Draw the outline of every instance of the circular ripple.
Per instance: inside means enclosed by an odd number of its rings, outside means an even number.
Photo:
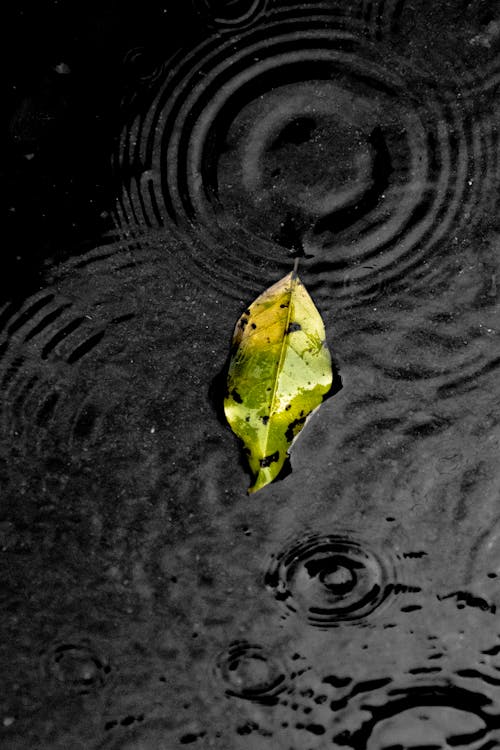
[[[14,300],[0,310],[0,447],[9,456],[14,449],[16,455],[46,455],[52,449],[76,456],[87,450],[123,408],[123,402],[130,385],[128,350],[138,336],[136,327],[141,305],[136,290],[142,285],[151,289],[158,280],[162,264],[143,247],[139,254],[130,244],[116,244],[98,248],[58,268],[55,283],[27,298]],[[168,283],[163,288],[167,297]]]
[[[310,625],[321,628],[328,628],[344,622],[357,621],[371,614],[394,591],[395,581],[394,571],[385,560],[353,539],[334,535],[311,535],[292,544],[273,559],[265,576],[265,584],[278,601],[282,601],[289,611],[301,613]]]
[[[84,423],[85,414],[89,415],[88,387],[80,383],[78,394],[71,393],[78,369],[101,356],[112,329],[114,336],[133,315],[129,313],[109,317],[105,316],[98,318],[89,313],[91,306],[75,304],[71,294],[65,295],[49,288],[22,302],[20,308],[6,311],[4,327],[0,332],[2,355],[0,361],[0,381],[2,392],[0,407],[0,436],[8,441],[15,441],[18,449],[27,440],[26,449],[37,451],[29,436],[38,441],[44,431],[54,430],[54,423],[75,422],[67,428],[77,439],[90,434],[89,419]],[[84,402],[74,415],[75,398]],[[62,414],[69,409],[71,413],[62,418]],[[73,439],[66,433],[65,437],[70,443]]]
[[[373,750],[392,745],[405,747],[410,743],[424,743],[441,747],[444,741],[453,741],[452,746],[461,741],[463,736],[470,733],[476,739],[479,735],[484,738],[485,724],[480,718],[469,712],[446,707],[430,707],[421,706],[417,708],[409,709],[400,713],[396,716],[384,720],[374,729],[366,750]]]
[[[390,700],[383,704],[372,705],[368,702],[362,707],[374,716],[354,732],[344,732],[333,739],[345,746],[356,748],[363,747],[367,750],[377,750],[382,747],[409,748],[424,746],[429,748],[453,747],[457,746],[474,748],[494,746],[484,741],[493,739],[490,730],[498,724],[485,710],[490,701],[479,694],[460,689],[453,686],[434,686],[403,690],[392,690]]]
[[[233,29],[246,27],[254,23],[262,17],[266,10],[268,5],[268,0],[194,0],[196,10],[202,17],[204,21],[221,29]]]
[[[163,225],[174,263],[181,254],[186,270],[238,299],[260,289],[290,267],[290,256],[304,253],[315,297],[359,302],[379,292],[384,284],[430,279],[441,271],[436,259],[441,243],[496,202],[491,187],[498,172],[497,143],[493,122],[480,121],[450,94],[438,94],[429,75],[416,73],[406,61],[367,43],[362,33],[367,21],[344,14],[335,3],[325,10],[320,4],[269,11],[266,26],[240,32],[237,46],[232,38],[211,37],[187,55],[176,57],[166,69],[147,110],[131,122],[122,135],[115,165],[124,186],[116,211],[117,227],[139,231]]]
[[[41,668],[43,677],[49,680],[53,685],[61,687],[74,694],[87,694],[103,687],[108,680],[111,670],[110,664],[106,658],[97,652],[93,645],[87,639],[79,642],[71,642],[56,644],[41,654]]]
[[[224,683],[226,687],[225,691],[227,695],[233,696],[262,704],[271,705],[277,703],[277,697],[286,687],[284,671],[276,658],[266,652],[261,646],[252,644],[245,641],[236,641],[231,643],[228,649],[218,657],[216,670],[219,677]]]

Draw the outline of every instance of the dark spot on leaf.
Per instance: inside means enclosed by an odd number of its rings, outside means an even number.
[[[285,433],[285,438],[286,436],[287,441],[291,443],[298,432],[304,423],[307,417],[300,417],[290,423]]]
[[[250,316],[251,312],[249,308],[245,310],[245,315]]]
[[[242,317],[239,323],[240,328],[241,328],[243,331],[248,323],[248,319],[243,317]]]
[[[233,399],[236,403],[241,404],[243,403],[243,400],[236,390],[237,389],[233,389],[231,393],[231,395]]]
[[[256,329],[257,325],[255,323],[251,323],[251,327],[252,329]]]
[[[291,406],[291,404],[288,404],[285,408],[285,410],[290,410]]]
[[[272,463],[277,462],[279,459],[279,451],[276,451],[276,452],[270,455],[263,458],[259,461],[261,468],[265,468],[269,467]]]
[[[269,416],[265,415],[266,416],[262,416],[261,418],[264,425],[268,425],[267,424],[269,421]]]
[[[289,303],[282,303],[281,305],[280,303],[280,308],[287,308],[289,307]]]
[[[246,422],[250,422],[250,418],[248,415],[245,419]]]
[[[290,333],[302,330],[302,328],[300,324],[296,322],[291,322],[288,327],[286,333]]]

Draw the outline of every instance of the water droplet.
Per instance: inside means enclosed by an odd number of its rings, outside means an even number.
[[[41,654],[41,667],[45,678],[49,679],[53,687],[65,689],[72,693],[85,694],[101,688],[106,684],[111,672],[111,667],[107,658],[97,651],[90,641],[85,639],[80,641],[55,644]]]
[[[395,573],[389,562],[354,539],[341,536],[312,534],[292,543],[272,559],[265,576],[265,584],[278,601],[282,602],[288,611],[300,613],[313,626],[323,628],[333,627],[339,623],[359,620],[371,614],[394,591]]]
[[[277,702],[277,697],[286,687],[285,673],[277,658],[268,653],[261,646],[242,641],[237,641],[230,644],[228,650],[219,656],[217,662],[217,673],[226,685],[226,694],[263,704],[272,705]]]

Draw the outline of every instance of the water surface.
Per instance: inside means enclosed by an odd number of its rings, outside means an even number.
[[[286,2],[279,0],[191,1],[181,15],[128,5],[120,22],[115,8],[102,28],[123,30],[123,41],[110,43],[108,75],[118,89],[102,111],[108,124],[106,189],[99,188],[98,215],[68,231],[60,189],[53,208],[32,174],[57,177],[41,158],[59,150],[39,123],[60,122],[75,105],[53,82],[59,76],[85,75],[82,50],[71,65],[58,57],[37,89],[15,99],[9,135],[20,160],[35,165],[12,207],[29,213],[33,190],[49,213],[38,250],[5,259],[10,274],[0,311],[0,421],[2,600],[2,748],[164,750],[180,747],[244,750],[493,748],[500,746],[500,546],[499,493],[500,393],[498,88],[500,80],[500,5],[480,2]],[[299,255],[301,274],[324,320],[341,387],[311,418],[291,450],[291,474],[250,497],[240,446],[220,419],[220,381],[235,321],[256,295],[289,271]],[[17,237],[36,244],[35,232],[18,223]],[[88,71],[89,100],[103,94]]]

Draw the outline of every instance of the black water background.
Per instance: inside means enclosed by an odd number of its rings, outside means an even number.
[[[63,260],[98,244],[104,233],[111,228],[109,212],[116,189],[112,176],[110,155],[128,102],[141,96],[141,79],[153,71],[156,65],[183,43],[191,43],[203,33],[203,24],[189,3],[146,2],[88,2],[20,0],[6,5],[3,24],[5,41],[2,50],[2,102],[0,153],[2,192],[2,255],[0,275],[0,294],[3,299],[26,295],[38,287],[46,266]]]
[[[196,18],[189,13],[172,23],[172,10],[152,2],[121,4],[118,11],[116,4],[24,4],[8,11],[12,16],[11,47],[5,67],[5,100],[8,104],[2,137],[6,192],[4,205],[6,227],[0,287],[5,298],[24,298],[42,286],[46,269],[99,243],[100,237],[110,228],[109,209],[116,191],[108,159],[121,120],[128,107],[133,108],[141,94],[141,76],[153,70],[171,42],[173,48],[184,38],[189,45],[204,31]],[[81,644],[64,643],[47,649],[41,656],[42,664],[49,663],[48,670],[73,693],[86,694],[85,678],[78,677],[71,683],[71,666],[63,669],[65,659],[92,663],[92,686],[106,686],[110,669],[105,656]],[[125,713],[118,719],[110,718],[105,727],[108,732],[118,725],[125,727],[140,725],[144,717],[140,712]],[[258,688],[256,701],[274,703],[283,681],[277,666],[262,701]],[[87,422],[92,424],[92,414],[85,414],[77,424],[77,432],[85,436]],[[236,649],[256,660],[257,647],[246,643]],[[456,598],[463,603],[468,594],[454,591],[443,595],[443,599]],[[476,601],[471,606],[491,614],[491,604]],[[449,699],[437,693],[433,696],[437,705]],[[367,445],[377,430],[365,430]],[[238,690],[231,687],[230,674],[228,694],[239,696]],[[415,698],[415,706],[429,698],[424,694]],[[201,581],[204,586],[210,575],[204,570]],[[405,371],[397,371],[393,378],[405,378]],[[130,50],[142,48],[138,55],[130,55]],[[318,731],[318,725],[311,723],[310,732]],[[329,684],[337,689],[338,685],[332,676]],[[394,418],[393,427],[401,424]],[[439,430],[443,423],[436,419]],[[183,737],[192,737],[187,730]]]

